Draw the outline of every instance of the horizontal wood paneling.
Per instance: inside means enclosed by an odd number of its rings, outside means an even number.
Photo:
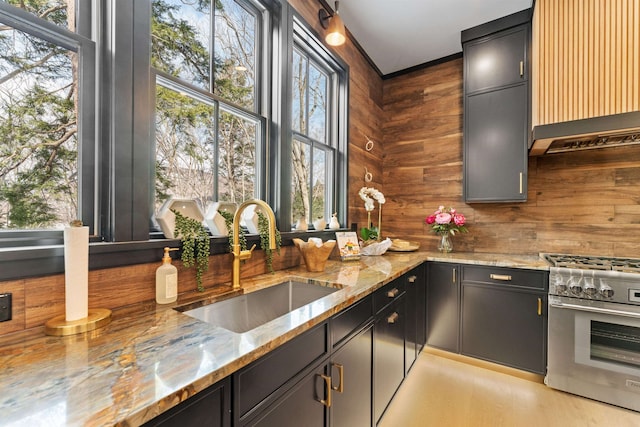
[[[469,234],[456,235],[453,240],[455,250],[488,253],[536,254],[540,252],[555,252],[640,257],[640,147],[634,146],[533,157],[529,159],[528,201],[524,203],[488,204],[464,204],[462,197],[462,60],[456,60],[384,82],[384,111],[387,119],[384,126],[385,154],[383,167],[386,202],[383,234],[420,242],[422,250],[436,250],[437,238],[423,220],[440,205],[454,206],[468,217]],[[400,124],[410,124],[408,134]],[[417,94],[430,94],[420,98]],[[421,173],[422,181],[416,178]]]
[[[533,125],[545,124],[640,110],[640,0],[537,0],[533,23],[533,65],[532,69]]]

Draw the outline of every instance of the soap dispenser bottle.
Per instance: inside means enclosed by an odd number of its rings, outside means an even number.
[[[178,274],[177,269],[171,262],[172,260],[168,252],[179,250],[176,248],[165,247],[161,266],[156,269],[156,302],[159,304],[166,304],[174,302],[177,300],[177,290]]]

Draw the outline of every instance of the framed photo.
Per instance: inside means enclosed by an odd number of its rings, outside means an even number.
[[[351,231],[349,232],[336,232],[336,239],[342,261],[352,260],[356,260],[360,259],[360,249],[356,232]]]

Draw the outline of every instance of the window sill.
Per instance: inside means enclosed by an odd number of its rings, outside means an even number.
[[[60,274],[64,272],[64,246],[60,244],[39,246],[27,246],[8,248],[0,248],[0,281],[17,280],[32,277]],[[181,242],[177,239],[170,239],[158,238],[145,241],[123,242],[90,242],[89,247],[89,269],[93,270],[139,264],[160,262],[162,255],[162,248],[166,246],[179,247]],[[310,237],[320,237],[324,240],[335,239],[335,231],[282,232],[282,246],[291,246],[293,238],[300,238],[306,240]],[[229,241],[227,237],[211,237],[211,255],[225,254],[229,252]],[[247,235],[247,242],[249,246],[256,244],[259,248],[259,235]]]

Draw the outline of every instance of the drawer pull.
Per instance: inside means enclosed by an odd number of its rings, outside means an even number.
[[[332,386],[333,390],[338,392],[339,393],[343,393],[344,389],[344,365],[336,363],[331,364],[338,369],[339,375],[339,382],[338,386]]]
[[[387,316],[387,322],[388,324],[392,324],[396,323],[397,319],[398,319],[399,315],[397,312],[393,312],[388,318]]]
[[[452,283],[456,284],[456,270],[454,267],[452,270]]]
[[[537,298],[537,315],[540,316],[542,315],[542,300],[541,298]]]
[[[520,61],[520,77],[523,77],[524,75],[524,61]]]
[[[393,288],[387,292],[387,296],[390,298],[394,298],[399,294],[399,290],[397,288]]]
[[[326,399],[317,399],[317,400],[328,408],[330,408],[332,403],[331,398],[331,377],[329,376],[324,375],[320,374],[316,374],[324,380],[325,387],[325,391]]]
[[[417,278],[417,276],[413,275],[409,277],[408,280],[409,283],[415,283]]]
[[[494,280],[509,281],[513,280],[512,279],[512,276],[510,275],[490,274],[490,278]]]

